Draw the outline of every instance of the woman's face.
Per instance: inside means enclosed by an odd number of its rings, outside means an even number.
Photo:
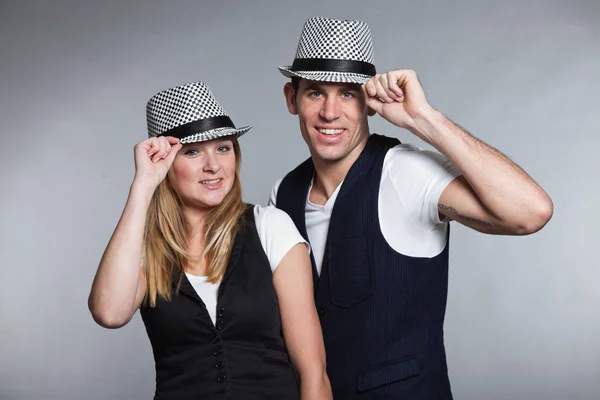
[[[173,187],[181,198],[185,206],[201,209],[209,209],[219,205],[230,191],[233,185],[236,173],[236,158],[232,140],[225,137],[217,139],[183,145],[182,149],[178,152],[172,165],[173,173]]]

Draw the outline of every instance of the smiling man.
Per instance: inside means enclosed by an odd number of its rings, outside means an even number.
[[[315,17],[307,21],[303,29],[293,65],[279,68],[292,81],[285,84],[284,92],[289,112],[298,116],[301,132],[312,156],[275,184],[269,201],[288,213],[305,239],[310,241],[316,304],[320,315],[327,355],[327,369],[335,399],[452,399],[447,370],[443,333],[448,281],[449,222],[453,220],[478,231],[491,234],[524,235],[536,232],[551,219],[553,207],[551,199],[523,170],[501,153],[474,137],[433,108],[428,102],[415,72],[402,69],[378,75],[375,70],[370,30],[364,22]],[[369,133],[368,116],[377,113],[397,128],[405,128],[440,151],[426,151],[409,144],[402,144],[395,138]]]

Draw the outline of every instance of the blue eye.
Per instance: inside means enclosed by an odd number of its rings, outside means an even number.
[[[343,92],[342,97],[345,99],[349,99],[355,96],[353,95],[355,94],[348,92],[344,93]]]
[[[226,145],[221,145],[223,146],[219,146],[217,149],[218,152],[222,153],[226,152],[230,150],[230,147]]]
[[[197,149],[191,148],[187,150],[186,150],[184,154],[187,155],[196,155],[198,153]]]
[[[320,97],[322,95],[320,94],[322,93],[318,92],[314,91],[316,92],[311,92],[310,95],[311,97],[316,98]]]

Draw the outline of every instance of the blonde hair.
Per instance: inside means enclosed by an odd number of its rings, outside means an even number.
[[[151,200],[145,226],[145,237],[143,249],[144,269],[147,287],[145,302],[154,308],[158,297],[168,301],[171,300],[173,279],[179,274],[178,288],[183,276],[183,265],[191,258],[187,250],[188,227],[183,214],[182,200],[172,185],[173,174],[170,170],[167,178],[160,183]],[[246,207],[242,200],[242,192],[240,178],[241,150],[236,137],[232,138],[236,162],[234,181],[231,189],[220,204],[209,211],[205,220],[206,246],[201,256],[206,260],[208,282],[215,283],[222,280],[227,266],[235,238],[242,223]]]

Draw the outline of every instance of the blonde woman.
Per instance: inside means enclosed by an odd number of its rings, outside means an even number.
[[[325,353],[319,321],[314,304],[312,276],[308,246],[287,214],[273,207],[250,206],[243,202],[239,175],[241,155],[237,138],[249,130],[250,126],[237,129],[204,83],[196,82],[163,91],[152,97],[147,104],[147,119],[150,138],[134,146],[136,172],[123,213],[100,262],[89,296],[89,308],[96,322],[107,329],[125,326],[139,308],[153,349],[156,371],[155,399],[331,399],[331,390],[325,370]]]

